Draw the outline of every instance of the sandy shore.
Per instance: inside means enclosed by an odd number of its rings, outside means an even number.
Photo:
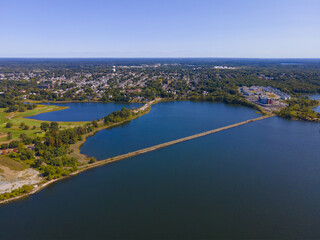
[[[34,169],[29,168],[25,170],[21,171],[15,171],[8,168],[7,170],[5,166],[0,167],[5,170],[7,174],[5,175],[7,176],[1,175],[0,180],[0,194],[7,193],[19,188],[23,186],[24,185],[34,185],[40,183],[44,179],[40,177],[40,173]]]

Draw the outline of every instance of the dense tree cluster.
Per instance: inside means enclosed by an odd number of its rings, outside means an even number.
[[[69,146],[73,144],[82,139],[82,136],[87,133],[91,132],[94,128],[91,124],[83,127],[69,128],[70,129],[59,130],[57,122],[52,122],[49,127],[49,130],[46,131],[45,136],[43,140],[39,139],[34,139],[34,149],[35,155],[37,159],[33,164],[33,166],[38,168],[48,179],[55,178],[65,175],[76,169],[78,165],[77,159],[67,156],[69,150]],[[45,162],[45,165],[41,164]],[[70,168],[63,168],[68,167]]]
[[[32,167],[37,168],[43,175],[49,179],[56,178],[66,175],[77,169],[78,163],[77,159],[68,156],[69,148],[71,144],[73,144],[82,139],[83,135],[92,131],[96,127],[92,124],[88,124],[85,126],[60,130],[57,122],[52,122],[43,124],[42,128],[46,135],[42,138],[37,137],[32,139],[25,134],[20,134],[20,141],[15,140],[10,142],[9,144],[2,144],[0,148],[5,149],[9,148],[17,150],[10,154],[11,158],[24,162]]]
[[[117,111],[110,114],[105,117],[104,118],[104,124],[107,125],[108,125],[119,122],[129,120],[131,119],[133,115],[130,109],[124,108],[123,108],[119,111]]]
[[[14,96],[7,92],[7,93],[0,94],[0,108],[6,108],[6,112],[13,112],[17,111],[24,112],[26,109],[29,110],[33,109],[37,106],[35,105],[29,104],[25,104],[20,100],[14,97]]]
[[[312,110],[312,106],[313,107],[319,104],[319,102],[318,101],[309,99],[305,97],[299,97],[301,98],[296,98],[289,101],[289,106],[285,108],[278,112],[278,116],[289,119],[296,119],[310,121],[319,121],[320,119],[320,113],[318,113]]]
[[[16,140],[1,145],[1,149],[16,149],[9,156],[18,161],[22,161],[32,167],[37,169],[48,179],[58,178],[67,175],[71,172],[76,170],[79,164],[76,158],[69,156],[70,150],[70,145],[74,144],[82,139],[84,134],[91,133],[94,129],[99,127],[99,122],[104,122],[105,125],[108,125],[132,119],[134,115],[130,109],[123,108],[122,110],[112,113],[100,120],[94,120],[90,123],[86,124],[85,126],[65,129],[60,129],[57,122],[48,123],[44,121],[41,125],[41,129],[45,132],[45,136],[40,138],[40,137],[33,138],[29,137],[25,134],[20,134],[20,141]],[[90,159],[90,163],[94,163],[96,159]]]

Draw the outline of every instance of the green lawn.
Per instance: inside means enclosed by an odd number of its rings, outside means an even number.
[[[65,107],[50,105],[38,105],[34,110],[28,110],[24,112],[6,113],[4,108],[0,108],[0,144],[7,141],[7,136],[8,132],[12,132],[12,139],[18,139],[21,133],[25,133],[28,137],[43,136],[45,133],[41,131],[40,126],[43,121],[32,119],[25,118],[32,116],[42,113],[61,110],[67,108]],[[63,128],[68,128],[72,127],[81,126],[88,122],[59,122],[59,125]],[[29,128],[28,130],[24,130],[19,126],[23,121]],[[10,128],[6,128],[6,124],[9,122],[14,125]],[[34,125],[37,128],[32,129]]]

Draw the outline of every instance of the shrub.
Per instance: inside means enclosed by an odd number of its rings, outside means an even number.
[[[7,140],[11,140],[12,138],[12,132],[8,132],[7,135]]]
[[[49,124],[46,122],[42,122],[40,126],[40,129],[43,131],[47,131],[49,128]]]
[[[28,104],[26,105],[28,110],[32,110],[32,109],[36,108],[37,105],[33,104]]]
[[[15,140],[9,143],[9,148],[17,148],[19,143],[19,141]]]
[[[9,146],[9,144],[8,144],[4,143],[6,144],[1,144],[0,148],[3,149],[7,149]]]
[[[16,105],[11,105],[11,107],[10,105],[6,111],[7,112],[14,112],[18,110],[18,106]]]
[[[9,193],[6,193],[0,194],[0,201],[3,200],[14,197],[27,193],[29,193],[33,188],[32,186],[28,185],[23,185],[23,186],[17,189],[16,189]]]

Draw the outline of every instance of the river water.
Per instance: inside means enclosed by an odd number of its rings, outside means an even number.
[[[175,145],[88,171],[74,177],[59,182],[26,199],[0,206],[0,239],[165,239],[278,238],[320,238],[320,214],[319,207],[320,185],[320,124],[285,120],[273,117]],[[82,148],[82,152],[100,159],[207,130],[259,116],[251,109],[222,104],[181,102],[163,103],[153,106],[150,113],[120,127],[102,131],[90,138]]]

